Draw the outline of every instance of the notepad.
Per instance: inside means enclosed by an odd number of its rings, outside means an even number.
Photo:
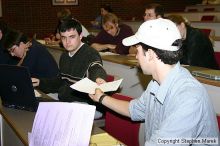
[[[217,80],[220,81],[220,70],[215,70],[207,69],[209,70],[204,70],[192,71],[192,74],[196,76],[205,78],[213,80]]]

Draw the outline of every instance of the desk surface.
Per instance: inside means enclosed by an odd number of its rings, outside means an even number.
[[[109,55],[105,56],[102,56],[102,58],[103,60],[112,62],[121,64],[126,65],[133,67],[138,65],[137,60],[136,61],[135,57],[128,56],[116,55]],[[205,84],[211,85],[215,86],[220,87],[220,81],[205,79],[207,78],[196,77],[199,81]],[[189,66],[184,67],[186,68],[191,72],[195,70],[202,70],[206,69],[209,70],[206,68],[201,67]]]

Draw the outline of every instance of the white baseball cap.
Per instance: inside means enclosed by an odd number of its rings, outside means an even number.
[[[154,20],[149,20],[143,23],[139,28],[135,35],[131,36],[126,38],[122,40],[123,45],[128,46],[134,45],[139,43],[143,43],[147,45],[158,49],[172,51],[177,51],[180,47],[181,46],[176,46],[172,44],[177,40],[181,39],[181,36],[179,31],[176,25],[171,21],[167,19],[159,18]]]

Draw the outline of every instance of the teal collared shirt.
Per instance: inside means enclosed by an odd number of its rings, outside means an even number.
[[[178,139],[182,139],[184,138],[188,139],[211,138],[218,138],[219,134],[216,117],[213,107],[206,90],[190,73],[187,69],[181,67],[178,62],[173,69],[169,73],[164,81],[159,85],[154,79],[150,82],[146,90],[140,98],[135,99],[130,102],[129,109],[132,120],[137,121],[141,121],[145,120],[145,138],[146,140],[145,145],[158,144],[162,144],[161,141],[163,139],[169,140],[174,138]]]

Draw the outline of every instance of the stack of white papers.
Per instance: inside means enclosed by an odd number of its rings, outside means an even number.
[[[116,91],[120,85],[122,81],[122,79],[110,82],[104,83],[100,85],[99,85],[96,83],[87,78],[85,78],[81,80],[70,86],[72,88],[78,91],[91,94],[95,94],[95,90],[96,88],[100,88],[103,92]]]
[[[90,138],[93,122],[95,111],[95,106],[85,104],[75,103],[53,102],[41,102],[39,105],[34,121],[32,131],[29,135],[29,146],[88,146]]]

